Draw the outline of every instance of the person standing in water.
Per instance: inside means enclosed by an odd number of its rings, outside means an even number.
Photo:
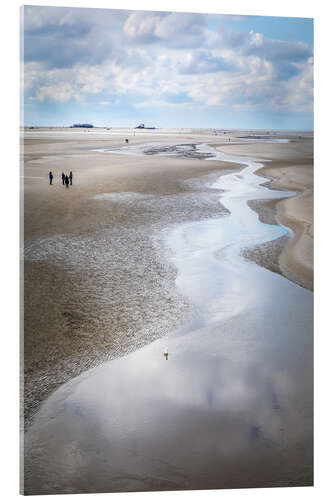
[[[70,185],[72,185],[72,182],[73,174],[71,170],[69,176]]]
[[[49,174],[50,185],[52,185],[53,177],[52,171],[50,171]]]
[[[65,182],[65,175],[62,171],[62,183],[64,186]]]
[[[65,183],[67,189],[69,186],[69,178],[67,174],[65,177]]]

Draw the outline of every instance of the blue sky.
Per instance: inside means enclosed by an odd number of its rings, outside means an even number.
[[[70,125],[76,122],[90,122],[97,126],[134,126],[141,122],[159,127],[313,129],[313,19],[249,16],[211,15],[198,14],[26,6],[23,10],[23,47],[24,125]]]

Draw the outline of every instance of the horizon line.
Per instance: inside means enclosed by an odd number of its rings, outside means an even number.
[[[173,126],[163,126],[159,127],[138,129],[137,127],[133,126],[117,126],[97,125],[93,125],[92,128],[110,129],[122,129],[145,130],[175,129],[207,130],[216,130],[231,131],[246,130],[244,131],[253,130],[282,131],[301,131],[314,132],[314,128],[276,128],[262,127],[264,128],[249,127],[245,128],[241,127],[225,127],[227,128],[219,127],[209,127]],[[20,125],[20,128],[75,128],[71,125]],[[84,127],[74,127],[77,128],[86,128]]]

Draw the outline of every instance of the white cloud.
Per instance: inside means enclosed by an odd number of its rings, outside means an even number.
[[[74,87],[69,83],[64,82],[60,82],[53,85],[48,85],[40,87],[37,92],[37,100],[44,101],[48,97],[52,99],[60,102],[64,102],[68,101],[72,99],[80,100],[80,95],[76,91]]]
[[[42,72],[42,66],[40,63],[36,62],[29,62],[24,64],[22,74],[23,80],[23,84],[25,91],[32,89],[39,84],[40,80],[41,70]]]
[[[206,44],[206,36],[209,32],[205,28],[204,16],[200,14],[182,13],[165,13],[131,12],[123,26],[124,34],[133,41],[141,43],[151,43],[163,41],[166,46],[175,47],[198,46]]]
[[[40,8],[26,8],[26,27],[29,32],[46,32],[35,39],[45,52],[37,50],[31,41],[30,54],[36,53],[36,59],[25,63],[24,82],[27,98],[42,100],[50,99],[61,102],[86,100],[95,95],[101,106],[111,104],[107,97],[112,95],[112,101],[123,96],[132,97],[137,107],[152,106],[187,107],[195,105],[214,106],[232,106],[236,109],[250,109],[257,108],[293,110],[312,110],[313,64],[310,48],[304,44],[272,40],[259,33],[229,31],[222,27],[217,32],[206,27],[204,15],[191,14],[117,11],[111,18],[102,11],[79,9]],[[58,66],[59,57],[49,40],[53,32],[47,33],[47,25],[68,30],[68,36],[74,36],[73,42],[64,45],[70,53],[65,67]],[[93,58],[94,63],[87,61],[87,54]],[[56,66],[49,63],[53,60],[57,61]],[[48,42],[52,50],[48,51]]]
[[[163,38],[167,38],[175,36],[181,34],[195,34],[200,36],[202,33],[202,29],[204,25],[203,16],[199,14],[183,13],[171,13],[161,19],[159,23],[157,23],[155,31],[156,36]]]
[[[154,37],[157,25],[161,18],[157,15],[152,13],[138,12],[132,12],[128,17],[124,25],[124,33],[128,36],[133,39],[137,39],[149,37]]]

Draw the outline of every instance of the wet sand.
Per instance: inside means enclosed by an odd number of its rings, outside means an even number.
[[[130,351],[165,334],[166,329],[179,324],[191,315],[191,307],[185,297],[180,297],[174,287],[175,271],[166,259],[166,251],[153,236],[176,221],[197,220],[227,213],[218,202],[219,195],[206,187],[222,172],[241,167],[232,163],[208,162],[193,158],[147,157],[133,157],[102,154],[91,150],[123,147],[128,131],[113,135],[62,130],[26,132],[24,152],[24,192],[25,284],[24,288],[25,414],[27,422],[50,392],[74,376],[104,360],[111,359]],[[287,237],[244,250],[244,255],[269,269],[281,273],[311,289],[313,281],[308,259],[298,250],[304,224],[304,214],[293,213],[293,220],[285,207],[295,207],[298,197],[291,200],[248,202],[264,221],[275,224],[277,216],[295,230],[296,238],[285,248]],[[259,171],[274,178],[283,166],[284,184],[275,186],[302,191],[303,185],[287,177],[285,172],[301,170],[298,165],[307,164],[307,172],[312,172],[311,141],[307,139],[287,144],[224,144],[229,137],[221,136],[217,148],[228,153],[247,154],[273,160]],[[217,137],[202,132],[152,136],[146,131],[130,138],[130,145],[152,141],[188,143],[203,141],[214,142]],[[61,185],[60,176],[63,171],[74,171],[74,185],[68,191]],[[108,203],[105,193],[126,193]],[[54,173],[54,186],[48,186],[48,172],[51,168]],[[239,141],[235,133],[231,141]],[[307,236],[308,249],[312,247]],[[311,179],[308,174],[308,191]],[[308,219],[312,215],[307,208]],[[44,256],[39,255],[44,247]]]
[[[166,316],[165,337],[133,353],[88,372],[64,385],[45,401],[27,433],[25,491],[29,493],[63,493],[275,486],[312,485],[312,293],[286,279],[241,258],[239,248],[267,244],[271,239],[280,240],[288,231],[267,221],[272,212],[257,208],[267,223],[262,225],[248,205],[258,198],[290,196],[291,193],[264,190],[255,174],[259,166],[252,162],[238,174],[215,175],[216,161],[203,161],[210,168],[209,187],[202,192],[202,176],[187,183],[196,194],[188,214],[186,202],[179,207],[179,192],[161,212],[172,216],[163,227],[156,225],[155,251],[159,262],[164,255],[167,276],[172,269],[177,288],[165,286],[176,293],[175,303],[184,305],[179,311],[177,330]],[[27,261],[36,263],[50,256],[61,265],[64,253],[74,268],[78,262],[72,259],[74,249],[85,269],[89,268],[84,249],[89,247],[89,256],[97,236],[83,241],[80,233],[69,238],[61,233],[31,243],[27,250]],[[103,212],[109,206],[130,205],[134,214],[143,203],[146,211],[155,211],[161,200],[131,195],[129,189],[118,194],[108,190],[93,196],[94,201],[103,202]],[[98,270],[112,261],[105,253],[100,261],[98,252],[109,247],[111,225],[94,253]],[[197,207],[202,215],[202,198],[208,203],[207,211],[201,216],[188,217]],[[147,233],[140,233],[140,224],[135,223],[136,243]],[[169,349],[169,361],[163,358],[165,342]],[[172,162],[198,161],[172,158]],[[218,204],[220,212],[210,209]],[[178,212],[172,212],[172,206],[178,206]],[[158,305],[164,304],[162,293]],[[164,308],[159,308],[159,314],[165,314]]]
[[[91,150],[124,146],[124,137],[93,136],[86,133],[71,135],[33,131],[26,134],[24,154],[24,240],[25,252],[24,275],[24,324],[25,422],[27,426],[43,400],[60,385],[101,362],[123,355],[151,342],[187,320],[191,315],[191,306],[186,298],[180,295],[173,284],[177,273],[167,259],[167,252],[160,242],[162,231],[172,223],[220,216],[227,211],[218,203],[219,195],[206,187],[221,173],[240,167],[234,164],[207,162],[197,159],[148,156],[144,157],[108,155]],[[73,186],[67,189],[60,182],[61,171],[74,173]],[[54,171],[54,186],[48,185],[48,170]],[[130,139],[131,143],[149,142],[145,136]],[[177,142],[192,142],[196,137],[184,135]],[[158,141],[170,142],[174,137],[159,137]]]

